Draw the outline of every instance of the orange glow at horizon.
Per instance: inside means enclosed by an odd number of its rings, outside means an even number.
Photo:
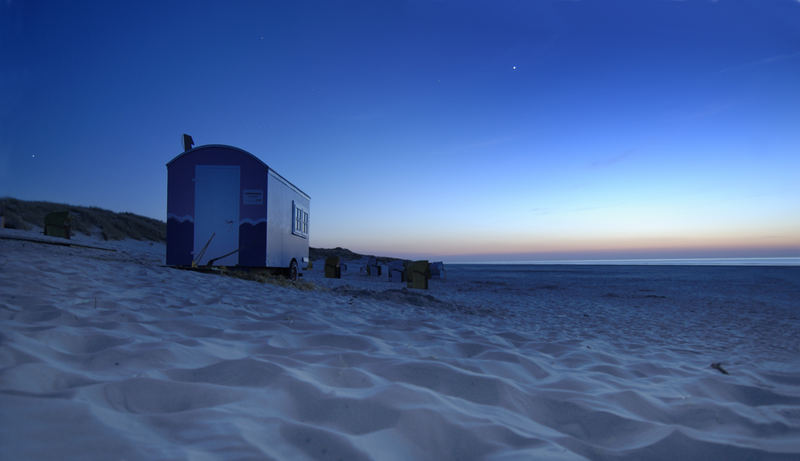
[[[408,235],[387,245],[386,239],[361,239],[358,245],[351,249],[362,252],[388,254],[428,254],[432,256],[491,255],[526,255],[560,253],[576,254],[585,253],[703,251],[729,250],[734,251],[778,251],[783,250],[800,252],[800,232],[785,230],[767,233],[735,231],[720,233],[709,232],[692,235],[601,235],[593,236],[577,235],[565,236],[543,235],[527,236],[510,234],[504,235],[497,234],[436,236]]]

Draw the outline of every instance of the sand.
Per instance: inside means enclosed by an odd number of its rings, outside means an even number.
[[[321,263],[303,277],[318,287],[310,291],[163,267],[163,245],[143,242],[95,242],[116,252],[0,239],[0,459],[226,459],[432,459],[798,459],[800,455],[800,268],[729,267],[449,266],[446,280],[432,280],[429,291],[403,289],[402,285],[348,271],[342,280],[323,279]]]

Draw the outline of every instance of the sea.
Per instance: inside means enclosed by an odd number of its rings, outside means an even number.
[[[800,266],[800,257],[770,257],[766,258],[752,257],[740,258],[730,257],[728,258],[697,258],[633,259],[576,259],[554,260],[503,260],[450,263],[450,265],[577,265],[657,265],[719,266]]]

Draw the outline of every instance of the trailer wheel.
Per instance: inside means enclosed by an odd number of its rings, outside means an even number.
[[[292,260],[289,267],[288,272],[288,278],[293,281],[296,281],[298,277],[298,265],[296,261],[297,260]]]

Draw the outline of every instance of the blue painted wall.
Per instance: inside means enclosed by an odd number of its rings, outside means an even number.
[[[167,247],[166,264],[171,265],[190,265],[193,259],[192,251],[194,243],[195,192],[194,181],[196,165],[236,165],[240,167],[239,216],[239,241],[240,245],[239,258],[239,266],[261,267],[265,265],[266,258],[267,175],[269,167],[253,155],[236,147],[220,145],[208,145],[198,147],[179,155],[167,163],[168,176],[167,199]],[[242,194],[244,190],[260,190],[264,201],[259,205],[243,203]]]

